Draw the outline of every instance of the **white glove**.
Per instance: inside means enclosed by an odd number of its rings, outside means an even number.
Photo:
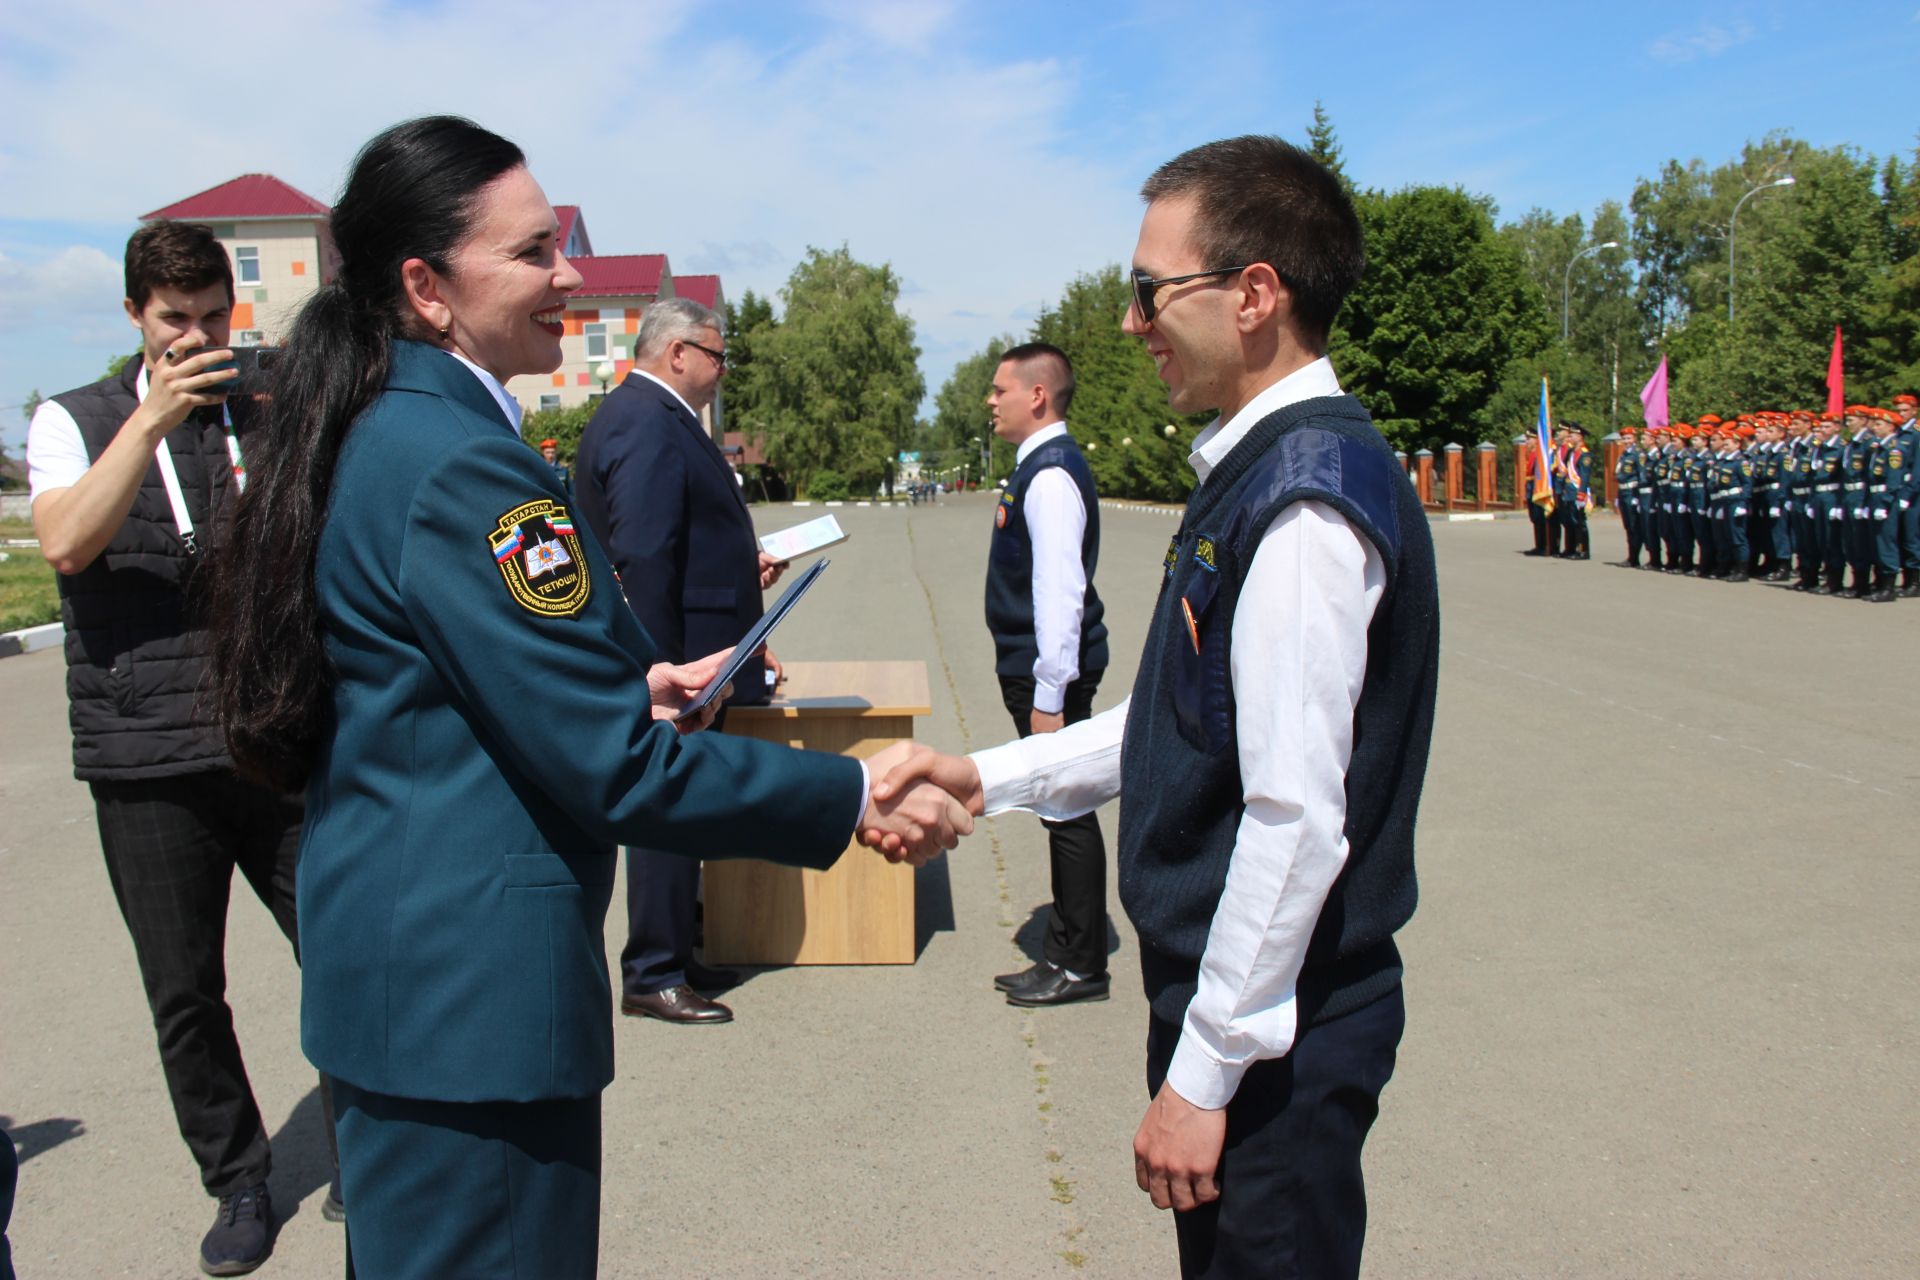
[[[1769,514],[1771,518],[1778,518],[1781,514],[1781,510],[1778,506],[1769,508]]]
[[[1903,511],[1910,509],[1910,501],[1906,499],[1900,499],[1900,509]]]
[[[1743,516],[1747,515],[1747,510],[1743,507],[1734,509],[1734,516]]]
[[[1829,512],[1828,517],[1830,521],[1838,521],[1842,519],[1845,513],[1842,509],[1836,508]]]
[[[1873,518],[1877,520],[1885,520],[1888,516],[1888,511],[1885,509],[1880,509],[1873,512]]]

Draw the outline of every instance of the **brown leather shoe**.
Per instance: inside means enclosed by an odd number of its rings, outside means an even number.
[[[641,995],[622,995],[621,1012],[627,1016],[648,1017],[678,1024],[719,1024],[733,1021],[733,1012],[727,1005],[705,998],[687,985],[680,985]]]

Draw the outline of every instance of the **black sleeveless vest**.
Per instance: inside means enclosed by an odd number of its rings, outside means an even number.
[[[1047,468],[1064,469],[1080,493],[1087,517],[1080,554],[1086,583],[1079,642],[1078,667],[1082,674],[1106,670],[1109,660],[1104,607],[1093,585],[1100,544],[1099,504],[1091,470],[1071,437],[1061,436],[1035,449],[1010,477],[995,511],[985,598],[986,620],[996,647],[996,672],[1001,675],[1032,676],[1038,653],[1032,591],[1033,565],[1032,543],[1024,499],[1034,477]]]
[[[229,763],[223,738],[202,696],[209,639],[193,591],[202,563],[222,542],[232,478],[220,410],[202,408],[166,436],[193,528],[198,555],[188,556],[156,463],[150,461],[127,518],[98,557],[80,573],[59,576],[76,776],[83,780],[134,780],[160,778],[227,768]],[[76,421],[90,460],[95,463],[139,404],[136,387],[142,359],[136,354],[117,376],[53,397]],[[232,407],[237,422],[245,411],[238,402]]]

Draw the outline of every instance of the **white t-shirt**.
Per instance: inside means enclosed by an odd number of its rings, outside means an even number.
[[[29,426],[27,446],[30,501],[38,499],[43,493],[72,487],[90,467],[91,461],[77,423],[65,407],[52,400],[45,400],[37,408]],[[137,400],[143,402],[148,392],[148,374],[143,362],[136,379],[135,389]]]

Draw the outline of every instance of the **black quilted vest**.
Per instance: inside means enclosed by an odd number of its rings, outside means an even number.
[[[84,571],[59,577],[76,776],[84,781],[162,778],[229,767],[224,741],[201,694],[206,675],[208,638],[193,589],[207,558],[221,543],[233,482],[220,410],[200,409],[166,437],[200,550],[190,557],[180,536],[157,464],[150,462],[127,518],[101,554]],[[97,461],[139,404],[135,384],[142,364],[137,354],[118,375],[52,398],[74,417],[91,461]]]

